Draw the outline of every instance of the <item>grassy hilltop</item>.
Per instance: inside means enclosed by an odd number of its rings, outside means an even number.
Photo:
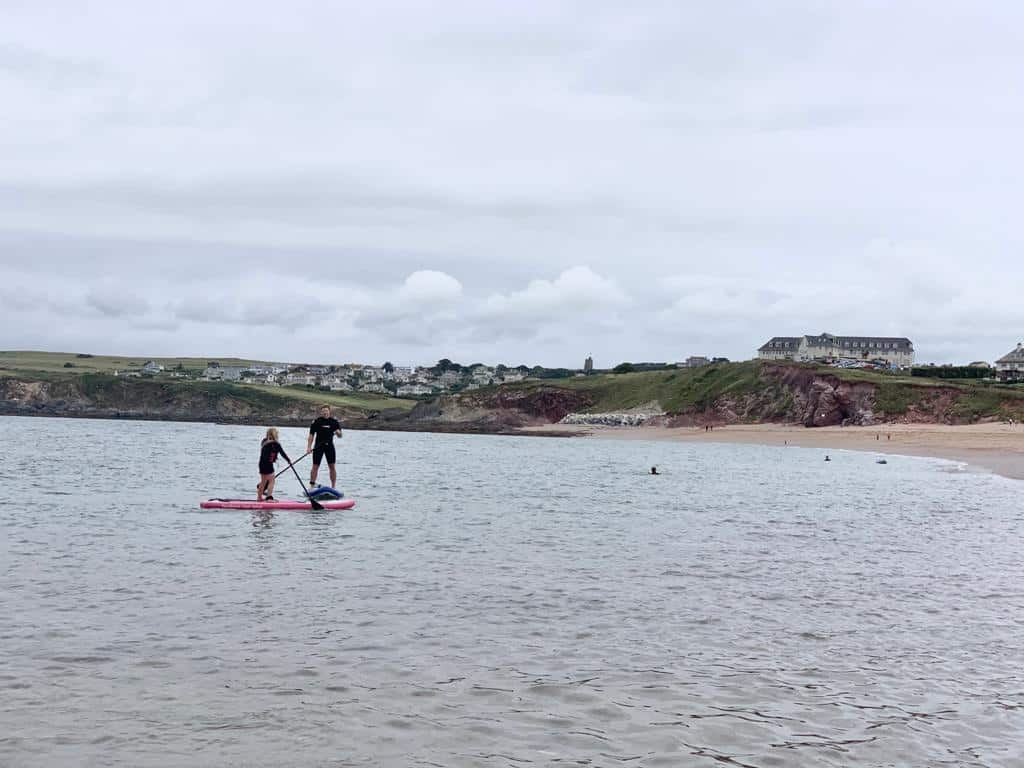
[[[172,370],[197,376],[214,358],[155,358],[168,372],[150,377],[129,377],[122,374],[140,370],[147,358],[32,352],[0,352],[0,412],[46,415],[171,419],[289,424],[306,422],[318,403],[328,403],[352,425],[468,431],[508,431],[525,425],[557,422],[568,413],[613,414],[638,409],[662,414],[662,423],[678,425],[701,423],[800,423],[810,426],[905,421],[958,424],[983,420],[1012,419],[1024,421],[1024,387],[979,380],[934,379],[813,365],[756,361],[714,364],[703,367],[537,380],[486,387],[421,402],[368,393],[336,393],[302,387],[284,387],[172,377]],[[257,361],[221,358],[219,364],[245,366]]]
[[[247,366],[261,361],[233,358],[161,358],[95,355],[30,351],[0,351],[0,376],[5,371],[27,373],[112,373],[116,370],[122,373],[140,369],[149,359],[171,371],[179,366],[185,371],[197,376],[211,363],[215,362],[223,366]]]
[[[641,409],[664,414],[668,424],[717,422],[732,423],[801,423],[809,426],[904,421],[943,423],[969,423],[984,419],[1024,419],[1024,388],[987,381],[934,379],[860,370],[838,369],[819,365],[750,361],[715,364],[693,369],[672,369],[524,382],[449,396],[417,408],[412,417],[448,421],[490,418],[488,411],[506,411],[500,422],[507,426],[515,423],[511,411],[520,412],[522,424],[556,421],[568,413],[611,414]]]
[[[123,374],[139,370],[150,359],[168,369],[197,376],[213,361],[223,366],[245,366],[259,361],[230,358],[140,358],[117,356],[88,356],[71,353],[4,351],[0,353],[0,407],[9,412],[24,412],[51,415],[115,416],[146,418],[174,418],[204,420],[297,422],[307,418],[319,403],[327,403],[345,418],[358,421],[382,413],[397,416],[410,410],[414,405],[412,401],[368,393],[338,393],[301,387],[273,387],[256,384],[175,378],[166,373],[151,377],[131,378]]]
[[[1017,408],[1024,397],[1024,387],[973,380],[958,380],[918,377],[856,369],[843,369],[811,364],[772,364],[758,361],[710,365],[693,369],[603,375],[565,380],[558,386],[589,391],[595,395],[594,411],[615,411],[637,407],[652,401],[658,401],[667,412],[678,413],[705,407],[724,397],[736,398],[760,393],[782,385],[765,373],[785,369],[798,369],[851,384],[869,384],[877,389],[876,401],[884,413],[898,414],[940,389],[956,391],[964,411],[981,415],[998,416],[1002,408]]]

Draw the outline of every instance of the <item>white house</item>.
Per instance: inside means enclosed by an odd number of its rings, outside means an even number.
[[[438,377],[438,379],[442,388],[449,388],[461,382],[463,378],[462,372],[452,371],[446,371]]]
[[[795,359],[800,347],[801,337],[781,337],[777,336],[772,338],[758,349],[758,358],[770,360],[791,360]]]
[[[996,361],[996,368],[1000,379],[1007,380],[1013,380],[1024,379],[1024,343],[1018,343],[1014,349]]]
[[[422,384],[405,384],[397,388],[397,395],[400,397],[414,397],[433,394],[434,390],[432,387]]]
[[[472,379],[472,383],[478,386],[483,386],[491,384],[494,378],[495,370],[485,366],[474,368],[471,375]]]
[[[391,376],[394,380],[400,382],[407,382],[412,376],[415,370],[410,366],[393,366],[393,371]]]
[[[321,386],[326,386],[332,389],[342,384],[347,384],[348,377],[345,373],[337,372],[321,377],[320,382]]]
[[[204,370],[203,378],[209,380],[216,380],[237,381],[241,379],[242,372],[246,369],[240,366],[209,366]]]
[[[164,371],[164,366],[158,364],[154,361],[150,360],[143,364],[142,369],[142,373],[153,374]]]

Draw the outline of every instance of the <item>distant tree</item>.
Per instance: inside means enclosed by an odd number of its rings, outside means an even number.
[[[386,373],[390,374],[394,372],[394,365],[388,361],[383,364],[382,368]]]
[[[450,360],[450,359],[445,358],[438,361],[438,362],[433,368],[434,372],[439,375],[449,371],[458,372],[463,371],[463,366]]]
[[[616,374],[629,373],[635,372],[636,368],[632,363],[624,362],[614,367],[612,372]]]
[[[73,363],[69,362],[67,362],[63,364],[64,369],[65,368],[72,368],[74,367]]]
[[[495,369],[496,373],[500,375],[508,371],[508,367],[503,364],[498,364]]]
[[[537,368],[530,374],[536,377],[543,379],[551,379],[568,378],[576,375],[574,370],[563,368],[540,368],[539,372]]]

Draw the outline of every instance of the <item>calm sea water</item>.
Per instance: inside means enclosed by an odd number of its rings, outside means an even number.
[[[892,457],[884,467],[865,455],[792,448],[352,432],[340,442],[341,487],[359,503],[349,512],[200,512],[196,502],[210,496],[245,496],[255,489],[259,428],[188,424],[0,418],[0,766],[538,766],[1024,766],[1024,484],[929,460]],[[303,430],[285,429],[284,447],[302,453]],[[283,476],[277,496],[296,495],[296,481]]]

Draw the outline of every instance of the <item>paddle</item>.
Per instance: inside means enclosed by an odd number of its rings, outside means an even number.
[[[307,456],[309,456],[313,451],[308,451],[302,456],[295,460],[295,463],[299,462]],[[279,477],[283,474],[289,470],[283,469],[275,474],[275,479]]]
[[[307,499],[310,501],[311,509],[321,511],[325,508],[318,502],[310,496],[308,489],[295,469],[293,463],[289,461],[289,468],[291,468],[297,480],[303,489]]]

